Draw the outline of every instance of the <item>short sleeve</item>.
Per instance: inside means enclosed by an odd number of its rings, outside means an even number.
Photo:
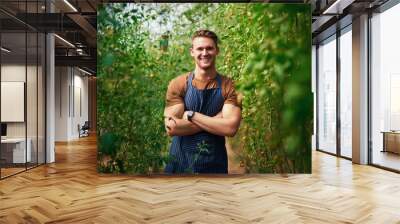
[[[224,87],[225,92],[224,97],[225,99],[224,104],[232,104],[236,106],[240,106],[238,104],[238,97],[232,79],[228,78],[225,81]]]
[[[185,76],[181,75],[182,76],[179,76],[170,81],[166,95],[166,107],[172,106],[178,104],[182,104],[184,103],[184,99],[186,84],[186,80]]]

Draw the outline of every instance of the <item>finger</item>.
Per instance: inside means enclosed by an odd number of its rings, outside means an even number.
[[[170,117],[170,121],[173,121],[176,125],[176,120],[174,118]]]

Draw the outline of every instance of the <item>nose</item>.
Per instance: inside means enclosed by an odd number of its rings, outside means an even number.
[[[203,49],[202,54],[204,55],[208,55],[208,53],[207,49]]]

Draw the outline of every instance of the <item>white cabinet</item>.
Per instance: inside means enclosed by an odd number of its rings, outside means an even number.
[[[8,139],[3,139],[1,140],[1,144],[6,144],[12,147],[13,147],[13,151],[12,155],[13,159],[13,163],[20,163],[31,162],[32,153],[31,155],[32,142],[30,138],[27,139],[27,149],[25,152],[25,138],[6,138]]]

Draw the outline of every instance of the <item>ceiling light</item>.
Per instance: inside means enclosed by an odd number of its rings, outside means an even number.
[[[1,51],[3,51],[7,53],[10,53],[12,51],[4,47],[1,47]]]
[[[84,73],[90,76],[92,76],[92,74],[87,71],[82,69],[78,67],[78,71],[79,70]]]
[[[344,9],[346,8],[354,2],[356,0],[337,0],[327,8],[322,14],[342,14]]]
[[[56,34],[53,35],[68,45],[73,48],[75,48],[75,45],[74,45],[65,39],[60,36]]]
[[[84,55],[84,53],[83,49],[79,48],[77,48],[76,51],[78,55]],[[86,55],[86,54],[85,53],[85,55]]]
[[[78,12],[78,10],[69,2],[67,1],[69,0],[63,0],[65,4],[67,4],[74,12]]]

